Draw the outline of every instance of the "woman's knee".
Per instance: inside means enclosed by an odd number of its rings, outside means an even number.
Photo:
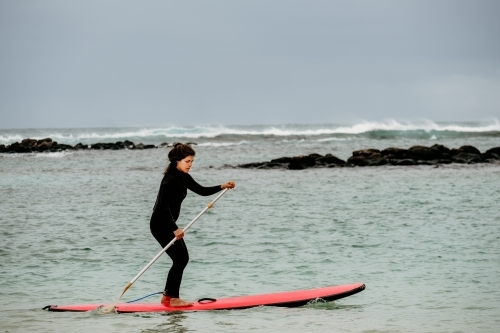
[[[185,268],[189,261],[189,255],[186,251],[185,253],[182,254],[184,255],[179,256],[179,265],[181,265]]]

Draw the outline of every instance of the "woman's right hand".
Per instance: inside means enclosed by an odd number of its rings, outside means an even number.
[[[174,234],[177,240],[179,240],[183,238],[184,237],[184,233],[183,229],[179,228],[178,229],[174,231]]]
[[[221,185],[221,188],[224,189],[233,189],[235,186],[235,182],[233,181],[229,181]]]

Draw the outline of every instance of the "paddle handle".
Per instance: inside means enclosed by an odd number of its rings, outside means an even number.
[[[157,259],[163,255],[168,248],[174,244],[177,239],[178,238],[174,237],[148,264],[134,277],[129,284],[129,287],[151,266]],[[208,209],[212,208],[216,201],[220,199],[228,190],[228,188],[226,188],[195,217],[187,226],[183,229],[184,233],[205,213]]]

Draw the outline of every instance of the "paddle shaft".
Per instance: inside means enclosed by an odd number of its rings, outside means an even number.
[[[162,255],[168,248],[174,244],[177,239],[178,238],[174,237],[148,264],[132,279],[128,286],[130,287],[157,259],[162,256]],[[225,193],[228,189],[226,188],[195,217],[187,226],[183,229],[184,233],[205,213],[208,209],[212,208],[216,201],[225,194]]]

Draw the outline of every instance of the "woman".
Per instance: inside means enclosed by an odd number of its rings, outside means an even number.
[[[180,143],[176,143],[167,156],[170,162],[166,169],[160,187],[150,223],[151,232],[163,248],[176,236],[177,240],[166,252],[172,260],[173,264],[168,274],[166,284],[161,303],[173,307],[192,306],[193,303],[182,300],[179,296],[179,290],[182,278],[183,271],[189,260],[188,252],[183,238],[184,234],[183,230],[176,225],[176,220],[178,219],[182,202],[187,194],[187,188],[199,195],[208,196],[216,193],[223,189],[235,187],[235,182],[229,181],[223,184],[211,187],[204,187],[200,185],[188,174],[194,160],[195,152],[190,146]]]

